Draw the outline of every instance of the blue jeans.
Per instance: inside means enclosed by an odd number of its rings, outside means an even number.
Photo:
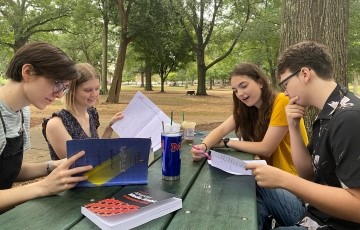
[[[307,229],[300,226],[296,226],[295,225],[301,218],[305,212],[305,208],[301,201],[294,195],[286,190],[282,189],[270,189],[262,188],[256,185],[257,204],[258,226],[259,230],[267,229],[271,229],[271,227],[267,220],[271,215],[273,219],[274,218],[279,226],[295,226],[293,228],[284,228],[287,229]],[[277,229],[282,229],[281,227]]]
[[[307,230],[307,228],[302,226],[291,226],[289,227],[279,227],[275,229],[277,230]]]

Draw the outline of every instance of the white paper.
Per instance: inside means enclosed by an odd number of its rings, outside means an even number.
[[[267,164],[265,160],[249,160],[243,161],[237,158],[211,150],[211,160],[208,160],[208,163],[214,167],[218,168],[224,171],[234,175],[252,175],[252,171],[250,170],[246,170],[245,167],[247,163],[256,163]]]
[[[113,130],[121,137],[132,137],[151,138],[153,151],[156,151],[161,148],[162,121],[165,123],[170,123],[170,118],[159,108],[150,100],[143,94],[139,90],[135,95],[129,103],[123,112],[124,118],[115,122],[112,126]]]

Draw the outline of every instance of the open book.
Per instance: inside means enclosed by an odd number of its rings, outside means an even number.
[[[212,150],[211,151],[211,160],[208,160],[208,163],[212,166],[220,169],[226,172],[236,175],[252,175],[252,171],[250,170],[246,170],[245,167],[247,163],[256,163],[267,164],[265,160],[248,160],[244,161],[234,157]]]
[[[134,137],[151,138],[153,151],[156,151],[161,148],[161,134],[163,129],[162,122],[166,123],[170,123],[170,118],[159,108],[141,92],[137,92],[125,109],[123,113],[125,118],[119,120],[112,125],[113,130],[121,137]]]
[[[92,203],[87,204],[81,207],[81,212],[99,227],[102,229],[130,229],[175,211],[182,208],[182,199],[178,198],[174,195],[158,190],[151,189],[145,186],[127,186],[114,195],[112,198],[105,199]]]
[[[92,165],[94,168],[90,171],[83,174],[88,176],[88,180],[77,183],[77,187],[85,187],[108,186],[118,185],[139,184],[147,184],[148,166],[148,162],[151,145],[151,140],[148,138],[112,138],[110,139],[80,139],[67,141],[67,156],[68,158],[83,150],[85,151],[85,155],[76,161],[72,166],[73,167],[88,165]]]

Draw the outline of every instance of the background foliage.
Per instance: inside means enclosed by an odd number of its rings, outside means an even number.
[[[103,89],[106,93],[113,79],[116,64],[118,57],[120,40],[125,37],[129,38],[129,42],[121,78],[121,84],[136,84],[152,91],[151,84],[161,84],[160,91],[165,92],[166,86],[172,82],[182,81],[185,85],[203,85],[196,89],[199,94],[206,95],[206,90],[211,89],[213,84],[227,85],[228,74],[237,63],[244,61],[254,62],[263,68],[269,77],[269,81],[275,86],[278,80],[275,73],[276,59],[279,52],[280,42],[281,8],[284,1],[276,0],[122,0],[113,1],[105,0],[0,0],[0,76],[4,76],[6,66],[14,52],[22,45],[30,41],[48,41],[60,47],[78,62],[90,62],[101,72],[106,69],[106,74],[103,73],[107,87]],[[349,76],[346,76],[350,82],[359,74],[360,50],[359,20],[360,0],[354,0],[350,2],[349,27]],[[122,30],[121,9],[124,8],[128,14],[127,30]],[[108,28],[106,46],[104,46],[104,25]],[[101,62],[105,48],[107,52],[105,63]],[[104,24],[106,15],[109,20],[109,25]],[[112,102],[117,102],[119,97],[115,97]]]

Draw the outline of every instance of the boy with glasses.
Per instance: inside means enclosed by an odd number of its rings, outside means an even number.
[[[305,41],[294,45],[285,50],[278,61],[278,73],[281,79],[281,86],[290,99],[286,110],[291,140],[291,150],[292,158],[300,177],[295,176],[270,166],[250,164],[246,167],[252,170],[258,185],[274,194],[274,203],[262,203],[267,215],[272,215],[281,226],[292,226],[278,229],[360,229],[360,138],[358,134],[360,127],[360,99],[344,87],[336,83],[333,78],[333,63],[331,55],[325,46],[315,42]],[[286,207],[291,202],[282,197],[280,191],[285,188],[305,202],[306,210],[299,222],[291,224],[287,223],[289,213],[284,212],[283,209],[296,210],[296,207]],[[308,106],[313,106],[319,108],[320,112],[313,124],[312,137],[308,146],[304,144],[301,138],[299,128],[299,120],[304,117]]]

